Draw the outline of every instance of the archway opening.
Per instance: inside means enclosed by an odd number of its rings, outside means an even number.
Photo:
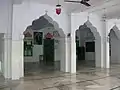
[[[61,59],[62,61],[64,57],[63,53],[65,52],[65,46],[64,48],[65,40],[65,35],[62,29],[59,28],[58,24],[54,21],[53,21],[51,17],[50,17],[46,14],[37,19],[32,22],[32,25],[28,26],[24,33],[24,72],[26,76],[29,75],[36,73],[37,74],[44,72],[47,73],[49,72],[60,71],[62,67],[61,66]]]
[[[77,59],[76,57],[77,63],[77,70],[78,70],[82,67],[95,67],[95,38],[93,34],[90,29],[90,27],[89,29],[86,25],[84,28],[78,28],[80,29],[76,31],[76,53]]]
[[[79,70],[80,70],[84,68],[93,68],[98,67],[99,69],[102,65],[101,60],[101,38],[99,33],[96,28],[92,25],[90,21],[87,21],[87,22],[80,26],[78,30],[76,32],[76,69]]]
[[[110,30],[109,37],[109,50],[110,54],[109,52],[110,60],[110,64],[111,68],[117,65],[120,65],[120,57],[119,52],[120,54],[120,47],[119,49],[120,43],[120,39],[118,33],[119,35],[120,31],[116,31],[118,30],[118,28],[114,28],[114,27]]]

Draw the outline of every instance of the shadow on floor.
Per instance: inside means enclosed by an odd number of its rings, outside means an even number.
[[[52,72],[50,73],[54,72],[53,73],[57,71],[60,71],[60,62],[56,61],[58,62],[44,64],[43,62],[39,63],[40,62],[33,63],[35,62],[30,62],[24,63],[25,70],[24,68],[25,77],[26,76],[33,76],[34,74],[38,74],[42,72],[43,73],[47,73]]]
[[[88,61],[84,60],[79,60],[81,61],[78,60],[76,64],[77,71],[78,70],[80,70],[84,68],[95,68],[95,61],[93,60]]]

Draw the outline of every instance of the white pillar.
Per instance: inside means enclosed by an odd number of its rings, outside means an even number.
[[[12,74],[11,71],[12,73],[11,64],[11,48],[12,48],[11,44],[12,46],[11,41],[11,36],[10,35],[6,35],[5,33],[4,40],[4,62],[3,60],[4,66],[3,65],[4,69],[4,77],[7,79],[11,79]]]
[[[65,49],[64,47],[65,51],[64,49],[65,53],[61,53],[65,55],[65,59],[61,61],[61,71],[73,73],[76,73],[76,45],[75,40],[72,39],[76,39],[72,37],[66,37],[65,40]]]
[[[70,65],[70,72],[72,73],[76,73],[76,41],[75,34],[75,30],[71,31],[71,58],[70,62],[71,60]]]
[[[102,50],[101,45],[102,47],[101,37],[99,36],[95,38],[95,61],[96,67],[101,68],[102,66],[102,53],[101,50],[102,52],[101,48]]]
[[[70,26],[70,31],[71,29],[70,35],[71,33],[70,38],[70,51],[71,49],[70,53],[71,51],[70,56],[71,56],[70,59],[70,73],[76,73],[76,31],[73,25],[75,25],[73,23],[75,22],[72,22],[72,18],[71,16],[70,23],[71,21]]]
[[[67,72],[71,72],[71,37],[68,36],[69,33],[71,33],[71,16],[69,13],[67,17],[66,17],[68,22],[66,26],[67,27],[66,30],[67,31],[65,35],[64,42],[65,43],[64,48],[63,47],[65,54],[64,52],[65,57],[64,62],[61,63],[61,67],[62,71]]]
[[[21,50],[20,54],[21,58],[20,56],[19,66],[20,70],[19,68],[20,72],[20,78],[23,77],[24,77],[24,35],[22,35],[24,34],[20,35],[20,52]]]
[[[60,68],[61,66],[61,71],[66,72],[70,72],[70,61],[71,55],[70,57],[71,53],[70,51],[72,50],[70,50],[71,46],[70,42],[70,38],[66,38],[68,37],[66,35],[63,39],[62,37],[62,41],[60,47],[61,45],[61,64]]]
[[[4,62],[3,60],[4,64],[4,77],[8,79],[11,79],[12,74],[11,71],[12,73],[11,64],[11,57],[12,43],[11,44],[12,38],[12,24],[13,10],[13,1],[11,0],[4,0],[5,5],[6,3],[6,8],[5,6],[6,10],[5,8],[7,23],[6,21],[5,25],[7,28],[7,29],[4,36]]]
[[[105,68],[110,68],[110,64],[109,53],[109,43],[108,32],[107,25],[105,20],[103,20],[102,23],[102,28],[103,26],[102,31],[102,67]]]
[[[24,49],[23,44],[23,40],[24,36],[22,35],[18,35],[21,37],[17,40],[12,40],[12,53],[11,51],[12,55],[12,80],[21,79],[19,78],[24,77],[24,56],[23,51]]]

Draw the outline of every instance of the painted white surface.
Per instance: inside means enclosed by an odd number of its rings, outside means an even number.
[[[4,33],[8,35],[9,35],[10,38],[11,33],[12,28],[11,30],[11,28],[12,24],[11,26],[12,22],[12,19],[11,21],[12,17],[11,18],[12,14],[12,4],[11,0],[0,0],[0,13],[1,11],[0,18],[0,33]],[[11,46],[9,49],[8,44],[9,44],[10,47],[10,42],[5,44],[7,44],[7,45],[4,46],[6,47],[2,47],[1,45],[0,52],[1,52],[1,49],[5,49],[3,50],[2,51],[5,51],[3,52],[2,53],[3,54],[0,53],[0,62],[2,60],[1,66],[2,68],[1,69],[3,73],[3,76],[4,74],[5,78],[9,78],[12,76],[10,75],[11,67],[10,63],[11,61],[10,55],[11,51],[10,53]]]
[[[23,55],[23,51],[22,47],[23,49],[23,44],[22,40],[20,41],[12,41],[12,79],[15,80],[21,78],[19,77],[23,77],[23,73],[24,67],[22,61],[23,63],[23,56],[21,56],[21,53]]]
[[[11,71],[11,41],[12,27],[12,9],[13,11],[12,4],[12,0],[1,0],[0,3],[0,13],[1,11],[0,17],[1,21],[0,19],[0,33],[5,33],[5,37],[3,37],[7,40],[4,40],[4,56],[3,65],[2,63],[3,67],[2,65],[3,69],[3,74],[5,78],[11,78],[11,74],[12,76]]]
[[[43,45],[34,45],[33,50],[33,61],[38,62],[39,62],[39,55],[43,55]]]
[[[0,33],[7,33],[7,32],[9,25],[9,17],[10,13],[13,13],[9,11],[10,9],[10,4],[11,0],[0,0],[0,12],[2,12],[0,15]]]

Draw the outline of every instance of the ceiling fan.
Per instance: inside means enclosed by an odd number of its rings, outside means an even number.
[[[88,7],[91,6],[88,2],[91,0],[85,0],[77,1],[69,0],[65,0],[65,2],[78,3],[80,3]]]

